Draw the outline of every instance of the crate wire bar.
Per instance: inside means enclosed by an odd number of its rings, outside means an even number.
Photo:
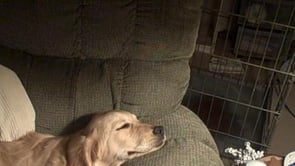
[[[286,100],[293,85],[295,76],[294,69],[294,57],[295,5],[295,0],[244,0],[240,1],[236,0],[209,0],[203,4],[202,13],[201,25],[194,55],[191,62],[192,69],[190,85],[182,103],[193,110],[204,122],[208,127],[216,141],[222,156],[226,154],[222,153],[226,147],[235,145],[241,147],[245,141],[250,141],[257,148],[264,150],[268,148],[271,140],[271,136],[279,119],[281,110],[285,107]],[[209,29],[213,29],[210,33]]]

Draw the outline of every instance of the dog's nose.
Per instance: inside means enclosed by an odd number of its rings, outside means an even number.
[[[155,126],[153,130],[153,134],[156,135],[158,135],[163,136],[164,134],[164,127],[162,126]]]

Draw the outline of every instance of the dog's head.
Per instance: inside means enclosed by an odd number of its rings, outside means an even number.
[[[155,151],[159,149],[164,145],[166,138],[164,132],[164,128],[161,126],[155,126],[148,124],[140,122],[135,115],[125,111],[111,111],[105,113],[101,115],[95,115],[85,130],[88,132],[87,139],[92,140],[92,152],[91,157],[93,158],[97,157],[98,159],[103,160],[103,158],[109,158],[111,157],[115,160],[119,160],[124,161]]]

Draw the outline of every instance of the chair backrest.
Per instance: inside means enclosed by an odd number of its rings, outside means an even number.
[[[52,133],[59,133],[63,127],[78,116],[97,111],[104,111],[114,109],[123,109],[132,111],[141,116],[147,116],[151,114],[165,115],[165,111],[173,111],[180,105],[189,81],[189,69],[188,60],[192,56],[199,26],[201,1],[197,0],[182,1],[184,0],[112,1],[107,0],[99,1],[45,1],[30,1],[16,2],[9,0],[0,4],[0,63],[12,69],[19,75],[31,99],[36,111],[37,125],[37,130]]]

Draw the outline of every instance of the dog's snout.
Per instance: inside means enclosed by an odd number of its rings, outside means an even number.
[[[153,134],[156,135],[158,135],[163,136],[164,134],[164,127],[162,126],[155,126],[153,130]]]

